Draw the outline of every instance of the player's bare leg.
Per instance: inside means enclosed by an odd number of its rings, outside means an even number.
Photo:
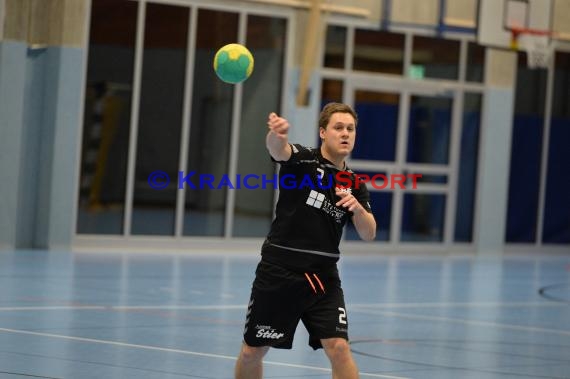
[[[356,379],[359,377],[358,373],[358,369],[352,355],[348,342],[342,338],[331,338],[329,339],[322,339],[321,342],[326,354],[330,361],[332,366],[332,379]]]
[[[262,347],[251,347],[244,343],[243,344],[235,366],[235,379],[262,379],[263,375],[263,371],[262,360],[270,348],[266,346]]]

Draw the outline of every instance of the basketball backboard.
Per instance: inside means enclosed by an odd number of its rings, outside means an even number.
[[[551,40],[570,41],[570,0],[480,0],[479,5],[478,40],[481,45],[502,48],[515,48],[522,49],[522,46],[512,46],[513,35],[512,30],[519,30],[522,34],[545,35]]]

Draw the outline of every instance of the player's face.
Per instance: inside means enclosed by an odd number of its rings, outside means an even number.
[[[335,113],[331,116],[326,128],[327,129],[320,128],[320,136],[323,146],[330,155],[337,157],[345,157],[349,155],[353,149],[355,140],[356,130],[355,120],[351,114],[347,113]]]

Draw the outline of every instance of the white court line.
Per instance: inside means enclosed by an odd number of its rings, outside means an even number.
[[[187,305],[189,306],[172,305],[140,306],[135,305],[133,306],[111,306],[112,309],[117,310],[124,310],[155,309],[178,310],[247,310],[247,304],[242,304],[240,305],[211,305],[195,306]]]
[[[207,305],[203,306],[165,305],[145,305],[123,306],[101,305],[98,306],[94,305],[80,305],[58,306],[30,306],[8,307],[0,307],[0,312],[6,311],[38,311],[47,310],[45,311],[54,310],[156,310],[228,310],[235,309],[244,310],[248,307],[246,303],[241,305]]]
[[[93,306],[87,305],[81,306],[77,305],[75,306],[31,306],[9,307],[0,307],[0,312],[7,311],[39,311],[46,310],[44,311],[57,310],[102,310],[107,309],[110,307],[102,306]]]
[[[126,343],[114,341],[86,338],[30,331],[15,329],[0,328],[0,332],[37,336],[84,342],[101,344],[132,348],[156,351],[175,353],[204,357],[231,360],[236,360],[236,357],[224,355],[198,352],[176,349],[166,348],[154,346]],[[270,365],[313,370],[328,372],[332,372],[332,369],[313,366],[294,364],[264,360],[264,364]],[[408,379],[410,378],[395,376],[360,372],[360,376],[372,377],[390,379]]]
[[[405,303],[375,303],[347,304],[352,308],[356,307],[361,308],[426,308],[449,307],[462,307],[475,308],[479,307],[483,308],[488,307],[564,307],[568,306],[565,303],[549,301],[543,301],[541,302],[427,302]]]
[[[102,305],[79,305],[57,306],[28,306],[6,307],[0,307],[0,312],[6,311],[22,311],[77,310],[180,310],[246,310],[246,304],[239,305],[140,305],[124,306]],[[445,302],[429,302],[407,303],[374,303],[348,304],[349,308],[426,308],[449,307],[466,307],[470,308],[485,307],[566,307],[568,304],[546,301],[544,302]]]
[[[352,312],[355,312],[374,315],[381,315],[391,317],[396,317],[417,320],[423,320],[443,322],[460,323],[469,325],[486,326],[523,331],[532,332],[553,333],[551,334],[570,336],[570,331],[564,330],[544,328],[528,326],[524,326],[492,322],[462,319],[458,319],[445,317],[431,316],[418,315],[403,313],[384,311],[377,311],[357,309],[353,309]]]

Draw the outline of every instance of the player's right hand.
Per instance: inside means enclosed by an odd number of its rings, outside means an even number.
[[[287,120],[279,116],[275,112],[271,112],[268,117],[268,121],[267,123],[269,130],[278,135],[283,136],[288,134],[289,124]]]

